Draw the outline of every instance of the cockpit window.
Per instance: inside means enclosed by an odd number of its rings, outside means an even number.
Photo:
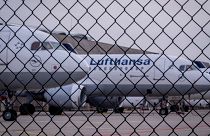
[[[41,50],[48,50],[53,49],[53,48],[49,42],[44,42],[41,47]]]
[[[77,54],[77,53],[73,48],[71,45],[72,44],[67,43],[63,43],[63,45],[68,51],[73,52]]]
[[[181,65],[179,68],[180,71],[184,71],[197,70],[197,68],[193,65]]]
[[[186,69],[187,71],[192,70],[197,70],[197,68],[193,65],[186,65]]]
[[[63,46],[59,46],[61,45],[57,42],[37,42],[39,41],[32,43],[31,48],[31,50],[41,50],[39,49],[43,50],[47,50],[56,49],[65,50]]]
[[[60,50],[65,50],[63,46],[61,46],[61,44],[57,42],[51,42],[51,43],[53,47],[53,48],[57,50],[57,49]]]
[[[31,47],[31,50],[39,50],[40,46],[40,42],[34,42]]]

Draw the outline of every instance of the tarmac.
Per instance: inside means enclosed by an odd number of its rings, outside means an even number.
[[[122,114],[118,113],[114,113],[111,111],[102,114],[95,111],[66,111],[61,115],[53,116],[46,112],[37,112],[31,116],[29,115],[22,116],[22,115],[17,118],[17,121],[7,122],[9,121],[4,121],[2,117],[0,117],[0,135],[3,136],[38,136],[49,136],[53,135],[62,136],[66,135],[67,136],[83,136],[81,135],[88,136],[111,136],[109,135],[116,136],[120,135],[122,136],[126,136],[130,135],[135,136],[169,136],[167,135],[174,136],[197,136],[195,135],[204,136],[210,136],[210,110],[198,110],[189,112],[183,114],[171,113],[166,116],[159,115],[157,111],[150,111],[126,111]]]

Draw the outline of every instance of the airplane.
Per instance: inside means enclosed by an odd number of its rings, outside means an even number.
[[[84,103],[84,100],[89,98],[93,99],[94,98],[98,100],[101,99],[102,101],[106,100],[111,101],[111,96],[118,96],[114,99],[121,99],[118,97],[139,96],[151,96],[162,97],[182,95],[191,94],[209,90],[210,88],[210,75],[206,73],[201,73],[192,63],[192,62],[183,58],[172,56],[168,56],[161,54],[103,54],[99,55],[89,54],[88,56],[84,55],[81,55],[90,66],[90,70],[88,76],[83,79],[75,84],[73,86],[80,86],[78,87],[73,87],[71,85],[63,86],[55,88],[48,89],[43,93],[45,101],[49,104],[50,110],[52,114],[54,110],[55,111],[62,110],[63,107],[67,106],[68,108],[75,107],[80,107],[81,103]],[[165,106],[158,111],[162,114],[167,114],[168,110]],[[86,94],[86,99],[80,99],[85,97]],[[71,96],[72,100],[68,98]],[[74,96],[78,98],[73,99]],[[67,94],[67,96],[63,96]]]
[[[156,96],[171,95],[181,95],[189,93],[196,93],[199,91],[204,91],[209,89],[209,74],[203,72],[203,74],[192,65],[192,62],[182,58],[178,58],[174,56],[168,56],[160,54],[126,54],[128,55],[120,54],[111,54],[109,55],[96,55],[82,56],[90,66],[90,71],[87,78],[81,81],[80,81],[87,91],[87,95],[91,95],[102,96],[106,95],[113,96],[144,96],[148,94]]]
[[[117,114],[118,112],[122,113],[125,108],[130,108],[134,109],[142,107],[140,108],[142,108],[146,106],[150,106],[155,107],[160,106],[161,101],[161,97],[149,97],[145,98],[141,96],[129,96],[125,97],[118,96],[114,97],[92,97],[88,98],[87,102],[92,106],[96,107],[97,111],[100,113],[107,112],[109,108],[110,109],[113,109]],[[210,91],[208,91],[204,93],[192,94],[190,95],[191,100],[187,100],[188,97],[182,98],[184,101],[183,109],[186,111],[188,111],[185,109],[189,109],[190,106],[198,106],[207,107],[208,104],[209,106],[210,92]],[[207,63],[199,61],[194,61],[194,66],[195,66],[202,72],[210,73],[209,63]],[[178,110],[180,107],[174,106],[172,101],[168,101],[169,105],[168,105],[171,112],[175,111],[179,111]],[[178,102],[179,100],[180,102],[180,97],[179,98]],[[177,108],[179,108],[178,109],[174,109]],[[203,99],[202,97],[203,95]]]
[[[203,92],[194,94],[190,94],[185,96],[186,102],[185,100],[186,110],[187,112],[190,108],[191,107],[199,106],[204,107],[206,107],[206,105],[209,105],[210,95],[210,90]],[[194,61],[195,66],[202,72],[200,73],[206,73],[210,74],[210,64],[208,62],[198,61]]]
[[[49,88],[66,85],[77,82],[85,77],[89,70],[89,66],[78,54],[69,51],[61,44],[51,35],[47,33],[26,26],[12,25],[0,25],[0,94],[3,99],[3,95],[7,96],[6,103],[6,109],[3,113],[3,118],[8,121],[12,121],[16,120],[17,116],[17,112],[13,109],[11,100],[15,92],[25,90],[26,92],[35,91],[39,92],[40,89]],[[21,105],[20,108],[33,109],[33,105]]]

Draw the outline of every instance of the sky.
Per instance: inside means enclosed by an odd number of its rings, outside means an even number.
[[[57,0],[42,0],[42,4],[40,0],[0,0],[0,22],[10,24],[22,24],[36,28],[45,29],[56,32],[64,32],[70,34],[75,34],[79,33],[87,35],[98,41],[112,44],[122,46],[135,48],[154,52],[180,56],[188,58],[191,60],[198,60],[205,61],[210,63],[210,1],[206,0],[159,0],[105,0],[60,0],[60,4]]]

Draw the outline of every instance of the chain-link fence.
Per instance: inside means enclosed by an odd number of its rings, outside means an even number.
[[[28,0],[0,0],[0,7],[0,105],[2,115],[0,119],[0,134],[4,136],[11,135],[101,135],[200,135],[206,136],[210,134],[210,119],[209,112],[210,104],[209,100],[210,78],[209,62],[210,42],[210,1],[206,0],[150,0],[106,1],[98,0],[80,1],[56,0],[52,1],[46,0],[38,1]]]

